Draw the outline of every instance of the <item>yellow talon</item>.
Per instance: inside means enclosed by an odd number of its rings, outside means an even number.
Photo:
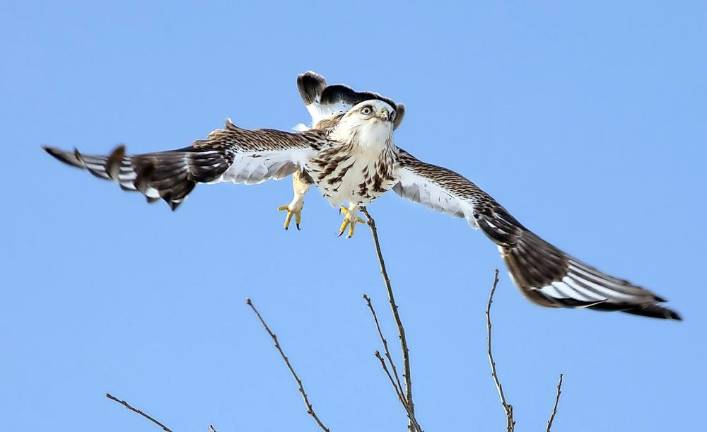
[[[339,229],[338,235],[341,237],[348,226],[348,233],[347,238],[350,238],[354,235],[356,223],[366,223],[366,221],[360,217],[353,211],[345,207],[341,207],[339,211],[344,213],[344,219]]]
[[[344,219],[339,229],[338,236],[341,236],[344,232],[347,226],[348,227],[350,225],[350,221],[348,219]],[[353,227],[351,227],[350,229],[349,236],[348,235],[349,239],[353,234]]]
[[[302,217],[301,213],[303,209],[299,209],[291,210],[288,204],[278,207],[278,211],[287,211],[287,213],[284,224],[284,230],[288,230],[293,214],[295,217],[295,222],[297,230],[300,230],[300,226]]]

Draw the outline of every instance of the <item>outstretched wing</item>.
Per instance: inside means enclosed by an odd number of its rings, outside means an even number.
[[[679,314],[658,304],[665,300],[650,291],[624,280],[606,274],[561,251],[526,228],[491,197],[467,179],[450,170],[420,161],[401,149],[400,181],[393,189],[404,197],[458,217],[463,217],[471,224],[479,228],[497,245],[514,281],[528,299],[540,305],[552,307],[584,307],[598,310],[617,311],[657,318],[681,320]]]
[[[327,85],[325,78],[315,72],[309,71],[298,76],[297,81],[298,89],[308,111],[312,118],[312,124],[315,128],[322,120],[329,120],[347,112],[356,104],[369,100],[380,100],[385,102],[395,109],[394,128],[396,129],[401,124],[405,111],[404,104],[397,104],[392,100],[377,93],[371,92],[358,92],[344,85]]]
[[[239,128],[228,120],[223,129],[214,130],[206,139],[195,141],[191,147],[168,151],[128,156],[123,146],[117,148],[108,156],[83,155],[77,150],[69,152],[50,147],[44,147],[47,152],[59,160],[73,166],[85,169],[100,178],[116,181],[125,190],[142,192],[150,203],[162,198],[174,210],[181,204],[197,183],[210,183],[229,182],[251,184],[259,183],[269,179],[280,179],[291,174],[304,164],[327,139],[317,131],[294,133],[265,129],[252,131]]]

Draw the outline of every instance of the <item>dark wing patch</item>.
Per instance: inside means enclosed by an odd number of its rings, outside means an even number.
[[[144,194],[150,203],[162,198],[174,210],[179,206],[199,182],[209,182],[215,180],[227,170],[234,158],[226,152],[214,150],[198,150],[193,148],[171,151],[130,156],[125,155],[125,146],[119,146],[108,156],[84,155],[77,150],[69,152],[50,147],[43,147],[47,152],[59,160],[73,166],[87,170],[97,177],[118,182],[122,189],[128,191],[138,191]]]
[[[374,92],[358,92],[345,85],[327,85],[325,78],[311,70],[298,76],[297,83],[300,95],[313,119],[313,126],[319,129],[326,128],[321,122],[325,122],[347,112],[355,105],[368,100],[379,100],[387,103],[395,111],[394,126],[396,130],[400,125],[404,116],[405,108],[402,104],[398,104],[391,99]]]
[[[99,178],[116,181],[122,189],[144,193],[150,203],[162,198],[173,210],[177,208],[198,183],[234,182],[252,184],[271,179],[279,179],[293,173],[298,167],[303,166],[310,156],[327,141],[324,132],[312,131],[301,133],[291,133],[274,130],[242,130],[228,120],[224,128],[213,131],[206,139],[195,141],[192,146],[177,150],[129,156],[125,154],[125,146],[119,146],[109,156],[85,155],[76,150],[69,152],[50,147],[43,147],[49,154],[67,164],[87,170]]]
[[[351,107],[368,100],[379,100],[385,102],[394,109],[398,106],[394,101],[379,94],[372,92],[359,92],[355,91],[349,87],[342,85],[330,85],[325,88],[322,93],[320,99],[320,103],[324,105],[332,105],[343,104]]]
[[[397,104],[395,107],[395,116],[393,120],[394,126],[394,130],[396,130],[400,125],[401,124],[405,114],[405,106],[402,104]]]
[[[305,103],[305,105],[309,105],[320,99],[322,93],[326,86],[326,81],[322,76],[312,71],[308,71],[298,76],[297,81],[298,89],[301,97]]]

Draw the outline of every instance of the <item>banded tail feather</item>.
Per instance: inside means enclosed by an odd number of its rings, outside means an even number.
[[[151,153],[130,156],[125,154],[125,146],[119,146],[109,155],[85,155],[76,150],[71,152],[45,146],[44,150],[57,159],[69,165],[87,170],[96,177],[117,182],[123,190],[142,192],[146,197],[147,201],[151,203],[161,199],[167,203],[172,210],[176,210],[198,183],[214,182],[225,173],[231,164],[233,158],[224,151],[216,149],[201,149],[192,147],[171,151]]]

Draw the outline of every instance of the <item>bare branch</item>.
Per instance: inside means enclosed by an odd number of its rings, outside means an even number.
[[[150,415],[141,410],[130,405],[127,401],[119,399],[109,393],[105,393],[107,398],[116,402],[122,405],[131,411],[145,418],[161,428],[164,432],[172,432],[172,430],[162,423]]]
[[[559,402],[560,398],[563,381],[563,374],[559,374],[559,380],[557,386],[556,395],[553,410],[547,424],[546,432],[551,432],[551,430],[555,416],[556,416]]]
[[[395,379],[394,385],[396,388],[396,393],[399,393],[401,395],[404,393],[397,369],[390,353],[388,344],[387,340],[384,336],[381,329],[377,314],[370,298],[367,294],[364,294],[363,297],[366,302],[369,309],[371,313],[380,339],[384,348],[385,355],[392,368],[393,376]]]
[[[208,432],[217,432],[217,431],[213,425],[209,425],[208,430]]]
[[[386,374],[394,389],[398,398],[406,412],[409,420],[412,425],[413,429],[418,432],[423,432],[421,427],[417,421],[414,415],[411,411],[404,398],[404,395],[396,384],[390,371],[387,366],[385,359],[382,356],[379,351],[375,351],[375,356],[379,361],[383,370]]]
[[[398,328],[400,342],[403,360],[403,375],[405,383],[405,399],[412,417],[409,422],[408,428],[411,432],[415,426],[413,421],[415,408],[414,407],[410,366],[409,350],[407,342],[405,330],[401,320],[390,280],[387,271],[381,249],[375,221],[364,206],[361,210],[367,218],[374,242],[376,253],[380,268],[381,274],[385,284],[391,309]]]
[[[386,358],[392,370],[392,375],[388,368],[385,360],[381,355],[379,351],[375,351],[375,357],[379,360],[384,371],[388,377],[398,398],[406,412],[408,418],[416,431],[422,432],[422,430],[405,398],[404,393],[397,370],[388,346],[387,340],[384,336],[374,307],[370,298],[366,293],[363,296],[372,315],[380,339],[384,348]]]
[[[281,347],[277,336],[270,328],[254,305],[250,298],[246,298],[246,303],[253,311],[265,329],[272,339],[275,347],[284,361],[296,382],[298,386],[299,391],[301,394],[308,413],[315,421],[319,428],[325,432],[330,432],[329,428],[323,423],[315,412],[303,385],[302,381],[292,366],[288,358]]]
[[[491,367],[492,375],[495,384],[507,419],[507,432],[514,432],[515,422],[513,414],[513,406],[507,402],[500,379],[498,377],[496,365],[493,355],[492,348],[492,331],[491,308],[493,302],[493,298],[499,281],[499,272],[496,268],[494,275],[494,281],[490,292],[486,310],[487,336],[487,355]]]

